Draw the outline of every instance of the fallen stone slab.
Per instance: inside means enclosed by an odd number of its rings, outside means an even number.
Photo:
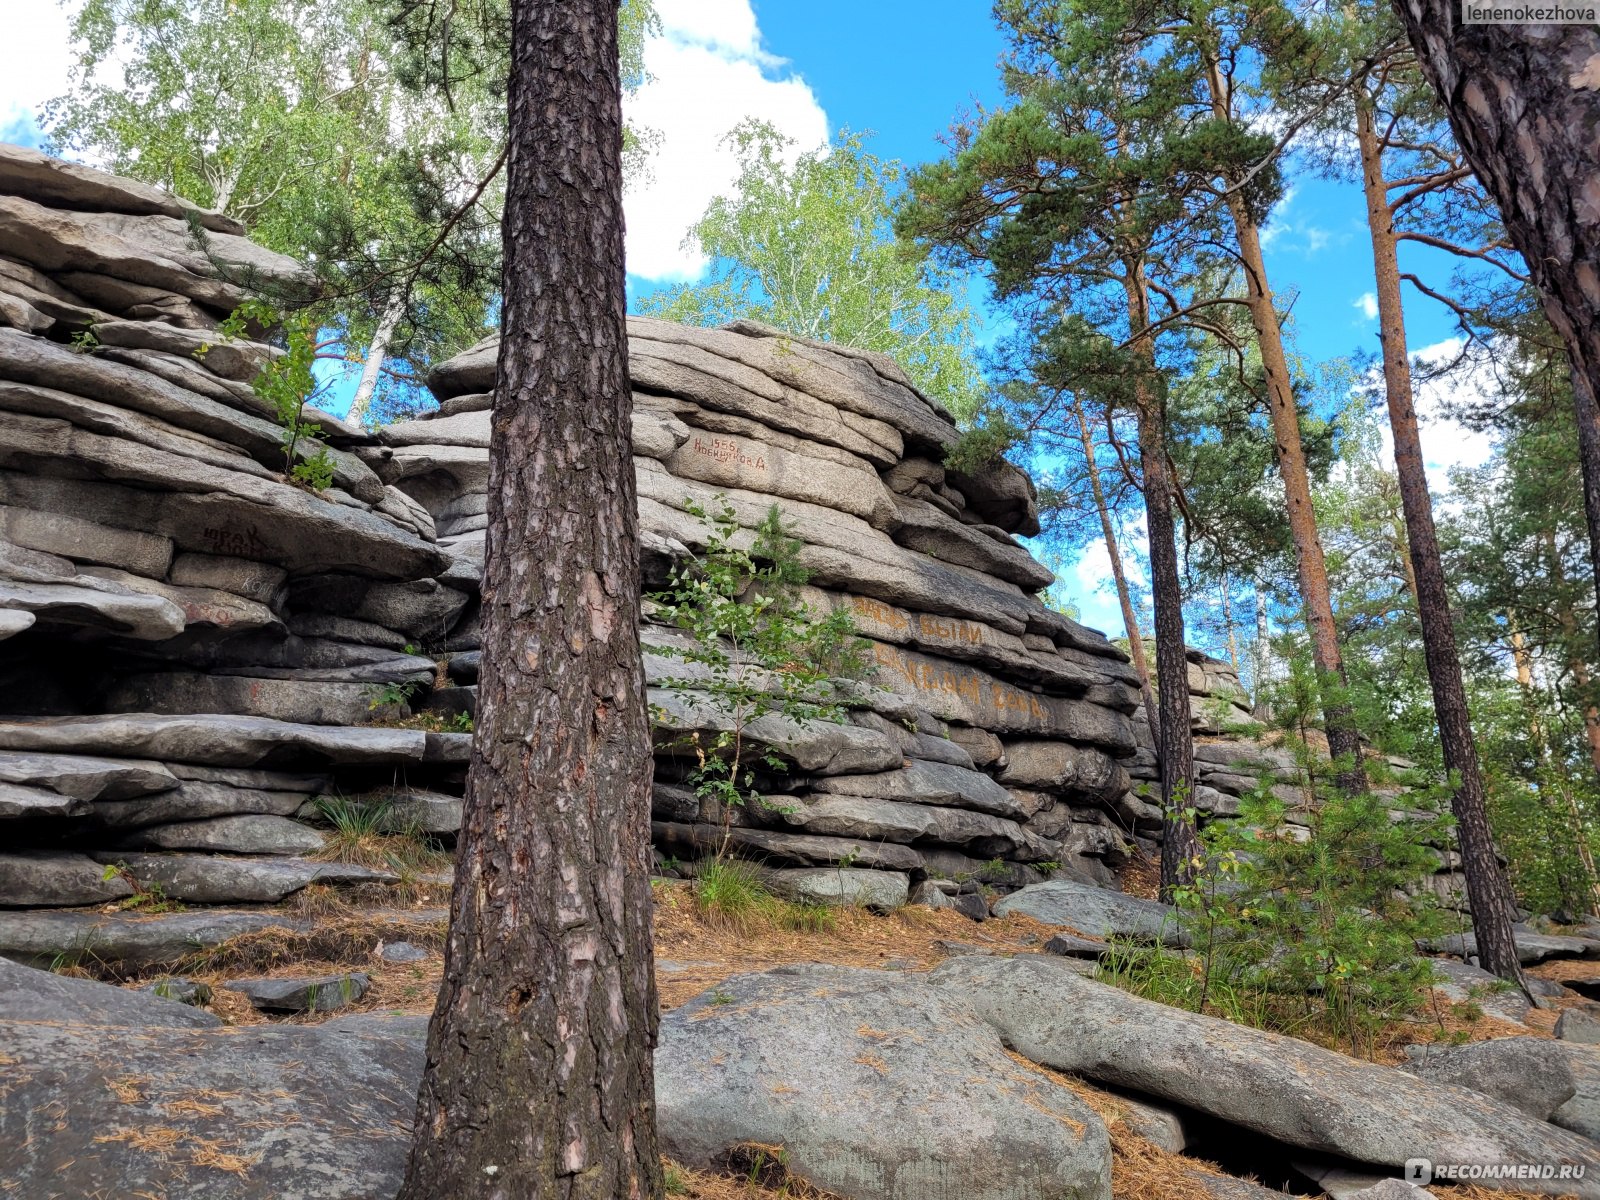
[[[1538,1120],[1548,1121],[1578,1090],[1567,1057],[1560,1047],[1547,1040],[1530,1037],[1508,1037],[1460,1046],[1413,1045],[1406,1048],[1407,1061],[1400,1068],[1419,1078],[1469,1088],[1513,1106]]]
[[[332,1012],[347,1007],[362,998],[370,988],[370,978],[361,972],[312,978],[268,978],[233,980],[223,985],[227,990],[242,993],[258,1011],[274,1013]]]
[[[188,1006],[201,1006],[209,1004],[214,996],[209,984],[200,981],[174,976],[166,976],[139,989],[141,991]]]
[[[1176,911],[1167,905],[1068,880],[1051,880],[1026,887],[1003,898],[995,907],[996,916],[1018,913],[1050,925],[1066,926],[1099,938],[1121,937],[1155,941],[1172,946],[1184,945],[1188,941],[1179,926]]]
[[[1433,1194],[1404,1180],[1342,1165],[1298,1160],[1291,1164],[1300,1174],[1313,1181],[1333,1200],[1432,1200]]]
[[[1069,933],[1059,933],[1047,940],[1042,949],[1046,953],[1064,957],[1098,961],[1108,952],[1109,948],[1106,943],[1082,937]]]
[[[1554,1124],[1600,1142],[1600,1047],[1558,1040],[1554,1045],[1564,1057],[1575,1087],[1574,1096],[1559,1108],[1551,1119]]]
[[[0,1022],[24,1022],[79,1023],[167,1028],[208,1028],[222,1025],[220,1019],[171,998],[143,995],[94,981],[67,976],[0,958]]]
[[[93,852],[95,861],[116,866],[144,887],[159,886],[164,897],[181,902],[211,904],[276,903],[314,883],[342,886],[394,882],[399,878],[393,873],[345,863],[311,861],[297,858],[268,858],[197,854],[152,854],[110,851]]]
[[[905,873],[851,868],[780,869],[763,872],[762,879],[769,890],[779,897],[802,903],[865,908],[885,913],[906,905],[909,892],[909,879]]]
[[[85,854],[69,851],[25,850],[0,854],[0,907],[20,908],[69,907],[98,904],[133,896],[133,887],[114,872],[108,876],[104,868]]]
[[[282,722],[267,718],[209,714],[170,715],[129,713],[98,716],[0,720],[0,750],[98,754],[234,767],[273,767],[285,765],[301,769],[326,765],[374,765],[422,761],[428,745],[427,735],[417,730],[321,726]]]
[[[0,957],[31,965],[97,963],[129,973],[176,966],[237,937],[273,928],[301,934],[315,927],[310,920],[274,911],[195,911],[159,914],[0,910]],[[418,923],[441,923],[448,918],[444,909],[368,911],[362,915],[371,931],[374,945],[387,938],[415,936]]]
[[[1027,1198],[1110,1198],[1110,1152],[1105,1126],[1075,1094],[1007,1057],[1000,1039],[954,995],[894,973],[805,965],[734,977],[664,1016],[656,1062],[658,1117],[666,1154],[689,1167],[710,1167],[742,1143],[782,1145],[789,1168],[821,1188],[872,1200],[1023,1200]]]
[[[978,1011],[1022,1055],[1053,1068],[1182,1105],[1291,1145],[1382,1167],[1401,1168],[1411,1158],[1470,1163],[1545,1163],[1582,1165],[1588,1174],[1581,1182],[1506,1180],[1505,1186],[1600,1198],[1600,1145],[1529,1117],[1511,1106],[1465,1088],[1415,1078],[1388,1067],[1358,1061],[1303,1041],[1144,1000],[1066,969],[1066,960],[1030,955],[1013,959],[959,958],[931,971],[927,981]]]
[[[1590,1045],[1600,1045],[1600,1017],[1594,1012],[1576,1008],[1570,1008],[1562,1011],[1557,1021],[1554,1032],[1557,1039],[1569,1042]]]
[[[287,914],[256,912],[181,913],[153,915],[39,911],[0,911],[0,957],[31,965],[46,966],[59,962],[72,965],[89,961],[131,970],[174,964],[237,936],[276,926],[295,929],[303,923]]]
[[[386,826],[393,831],[433,834],[455,834],[461,829],[464,802],[462,798],[430,792],[414,791],[391,794]]]
[[[379,951],[379,958],[386,963],[408,964],[426,961],[433,956],[425,949],[403,940],[391,943],[383,944]]]
[[[174,850],[200,850],[242,854],[295,855],[313,853],[324,848],[325,836],[290,818],[261,814],[246,814],[140,828],[124,835],[120,843],[126,847]]]

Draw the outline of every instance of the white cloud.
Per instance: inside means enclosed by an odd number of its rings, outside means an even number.
[[[707,266],[702,255],[682,248],[684,236],[715,195],[730,191],[738,170],[732,152],[721,144],[726,134],[743,119],[756,118],[770,122],[807,150],[827,143],[829,130],[826,116],[810,87],[763,47],[751,0],[656,0],[663,31],[645,47],[645,67],[652,77],[630,101],[629,120],[657,131],[661,142],[650,160],[650,178],[631,188],[626,197],[628,271],[633,275],[652,280],[680,280],[696,278]]]
[[[1432,380],[1415,382],[1414,397],[1425,466],[1431,491],[1438,497],[1448,497],[1451,490],[1448,474],[1452,468],[1477,468],[1490,461],[1496,449],[1491,433],[1471,429],[1449,415],[1448,409],[1488,405],[1500,392],[1491,367],[1481,361],[1460,366]],[[1456,337],[1411,351],[1414,358],[1433,368],[1448,365],[1460,352],[1463,343]],[[1387,461],[1393,463],[1393,437],[1387,421],[1382,424],[1381,456]],[[1374,367],[1373,379],[1381,394],[1382,378]]]
[[[658,131],[661,142],[650,163],[652,178],[631,189],[626,199],[629,272],[654,281],[697,277],[706,265],[701,256],[682,250],[682,239],[714,195],[729,191],[737,173],[733,155],[719,144],[729,130],[748,116],[770,121],[807,150],[826,143],[829,131],[826,115],[809,86],[782,60],[764,48],[751,0],[656,0],[663,31],[646,46],[645,64],[652,77],[629,102],[630,120]],[[0,45],[0,129],[18,137],[33,134],[44,103],[65,90],[73,58],[68,37],[69,13],[52,0],[0,0],[7,19]]]
[[[33,128],[44,103],[65,91],[72,57],[69,40],[69,13],[51,0],[14,0],[6,6],[5,35],[0,41],[0,132]]]
[[[1375,293],[1366,291],[1353,302],[1353,307],[1360,311],[1368,321],[1376,319],[1378,315],[1378,305]]]
[[[1078,606],[1081,622],[1115,637],[1125,636],[1124,622],[1115,586],[1107,543],[1103,537],[1097,537],[1083,546],[1076,556],[1062,566],[1059,576],[1060,592]],[[1144,566],[1148,556],[1148,543],[1143,510],[1139,509],[1118,515],[1116,531],[1125,572],[1134,595],[1136,610],[1143,610],[1142,597],[1148,596],[1148,581]]]

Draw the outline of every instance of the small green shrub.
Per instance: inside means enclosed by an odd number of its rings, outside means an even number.
[[[285,352],[263,367],[252,384],[253,390],[271,409],[279,427],[286,477],[317,492],[326,491],[333,483],[337,466],[327,445],[320,439],[321,427],[305,418],[305,408],[318,389],[313,369],[318,351],[314,318],[303,312],[284,318],[269,305],[259,300],[247,300],[219,326],[219,334],[225,339],[239,336],[250,322],[284,329]],[[196,353],[202,357],[210,346],[202,346]]]
[[[868,669],[867,649],[847,611],[818,614],[799,599],[798,590],[810,577],[797,559],[801,545],[784,526],[780,509],[775,504],[755,530],[749,550],[738,548],[743,538],[736,512],[723,496],[715,513],[689,501],[685,507],[706,529],[704,553],[672,569],[667,590],[651,597],[661,618],[692,636],[693,645],[679,656],[701,672],[663,681],[667,687],[691,698],[706,698],[728,717],[728,727],[703,740],[696,733],[680,743],[695,754],[697,764],[689,776],[697,795],[720,806],[724,835],[717,857],[725,855],[733,810],[757,798],[755,764],[776,772],[788,769],[782,757],[770,750],[753,752],[746,735],[752,723],[772,714],[800,722],[844,720],[845,708],[834,681],[859,679]]]
[[[1429,846],[1448,837],[1447,819],[1394,821],[1388,800],[1369,791],[1352,797],[1331,786],[1330,766],[1308,749],[1309,718],[1322,701],[1308,672],[1294,670],[1275,706],[1309,791],[1292,812],[1269,772],[1241,803],[1238,819],[1212,821],[1202,833],[1203,853],[1194,882],[1176,889],[1173,900],[1191,949],[1184,953],[1149,949],[1110,955],[1101,970],[1107,979],[1149,998],[1199,1011],[1210,1010],[1239,1022],[1339,1044],[1358,1054],[1370,1053],[1383,1026],[1417,1013],[1433,968],[1417,954],[1416,942],[1444,931],[1444,920],[1434,899],[1414,886],[1433,871],[1436,859]],[[1437,799],[1413,792],[1407,806],[1437,805]]]

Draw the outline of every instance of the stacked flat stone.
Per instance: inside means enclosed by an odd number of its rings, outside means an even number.
[[[311,859],[325,837],[300,814],[317,792],[399,778],[412,785],[459,773],[466,740],[371,727],[375,689],[432,679],[435,664],[405,651],[442,609],[468,600],[437,579],[451,560],[435,546],[432,516],[403,491],[387,486],[354,452],[375,439],[323,413],[308,412],[330,444],[335,484],[319,495],[286,481],[279,427],[250,384],[278,350],[246,337],[226,338],[217,328],[250,294],[304,293],[313,282],[296,262],[253,245],[236,223],[138,183],[0,144],[0,907],[80,905],[125,898],[141,887],[197,903],[272,902],[311,883],[372,882],[385,874]]]
[[[1014,888],[1059,871],[1110,887],[1125,853],[1127,775],[1121,761],[1135,751],[1136,677],[1124,654],[1101,635],[1046,607],[1036,595],[1053,577],[1014,537],[1039,532],[1033,489],[1025,475],[1006,464],[980,474],[958,474],[940,465],[959,431],[888,357],[793,337],[748,321],[713,330],[637,317],[629,319],[635,460],[647,584],[663,582],[668,565],[702,548],[707,529],[689,510],[724,499],[738,517],[744,546],[774,503],[801,544],[799,560],[812,574],[803,597],[815,612],[846,610],[869,643],[875,668],[845,726],[768,720],[760,736],[790,767],[764,780],[771,801],[723,814],[689,788],[682,736],[715,730],[725,719],[707,697],[684,685],[683,634],[656,624],[645,629],[647,675],[661,713],[654,835],[662,855],[687,862],[715,852],[729,818],[733,851],[767,863],[777,886],[807,896],[852,894],[883,903],[925,884],[951,891],[975,881]],[[481,570],[496,342],[492,338],[432,372],[438,412],[382,430],[383,449],[358,451],[383,479],[428,507],[458,579]],[[477,662],[477,616],[470,606],[443,643],[459,684],[447,702],[470,709]]]

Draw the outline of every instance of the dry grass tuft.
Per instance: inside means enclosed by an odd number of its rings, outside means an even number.
[[[685,1197],[689,1200],[845,1200],[835,1194],[821,1189],[793,1172],[786,1164],[786,1155],[782,1147],[751,1143],[729,1149],[717,1171],[697,1171],[663,1159],[668,1197]]]

